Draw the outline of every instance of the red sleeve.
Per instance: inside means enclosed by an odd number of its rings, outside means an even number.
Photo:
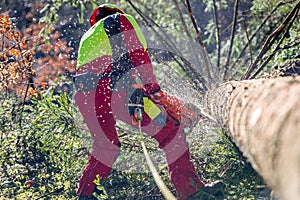
[[[149,57],[147,48],[144,47],[139,39],[135,29],[134,28],[134,27],[130,22],[125,15],[120,15],[121,30],[131,61],[134,66],[138,71],[143,85],[148,86],[149,90],[152,86],[157,85],[154,87],[159,87],[156,78],[154,74],[152,65],[151,61]],[[135,28],[139,28],[136,23]]]

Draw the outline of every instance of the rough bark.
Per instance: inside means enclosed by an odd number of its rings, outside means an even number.
[[[203,102],[206,109],[209,114],[216,118],[221,125],[228,130],[229,134],[256,171],[263,177],[265,181],[273,190],[278,197],[285,200],[300,199],[300,76],[296,77],[291,77],[237,81],[228,82],[215,89],[208,92]]]

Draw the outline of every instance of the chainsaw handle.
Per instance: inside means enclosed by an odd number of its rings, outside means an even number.
[[[137,121],[141,121],[142,119],[142,109],[140,107],[136,107],[134,113],[135,117]]]

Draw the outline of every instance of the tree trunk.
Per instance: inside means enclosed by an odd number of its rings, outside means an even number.
[[[227,82],[215,89],[208,92],[205,97],[203,103],[209,114],[216,118],[221,125],[227,129],[233,140],[240,149],[256,171],[263,177],[265,181],[273,190],[278,197],[285,200],[300,199],[300,76],[296,77],[291,77],[238,81]]]

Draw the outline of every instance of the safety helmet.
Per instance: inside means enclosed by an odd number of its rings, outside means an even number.
[[[108,16],[116,13],[120,13],[124,14],[124,11],[117,7],[116,5],[112,4],[103,4],[99,6],[92,12],[92,13],[90,17],[90,25],[92,26],[97,22],[102,19]]]

